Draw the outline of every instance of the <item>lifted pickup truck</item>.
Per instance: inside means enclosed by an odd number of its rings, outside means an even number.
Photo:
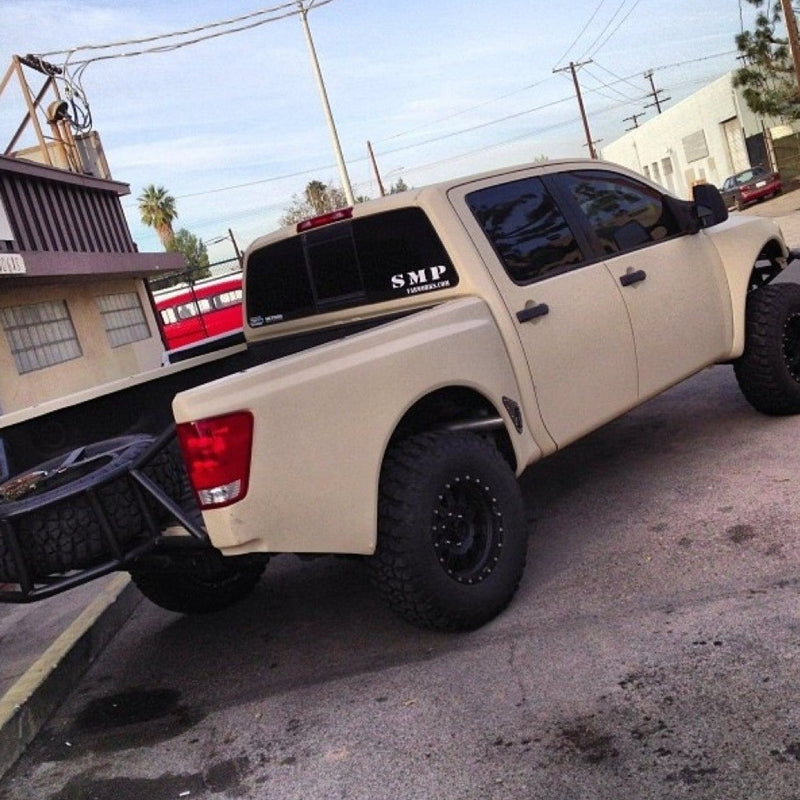
[[[168,608],[186,612],[219,609],[251,591],[271,553],[344,554],[364,557],[378,590],[394,609],[412,623],[447,630],[471,629],[491,619],[510,603],[524,571],[528,530],[517,477],[525,468],[711,364],[731,362],[744,395],[757,410],[776,415],[800,412],[800,285],[773,281],[790,256],[777,225],[752,216],[730,219],[717,189],[698,185],[692,202],[677,199],[630,171],[599,161],[573,160],[502,170],[407,192],[346,208],[256,240],[245,255],[244,324],[248,347],[259,352],[259,365],[177,394],[172,405],[186,477],[178,471],[167,440],[102,443],[63,466],[45,464],[41,484],[29,473],[1,486],[0,578],[20,583],[19,595],[31,598],[113,568],[128,569],[145,596]],[[104,503],[105,495],[129,498],[124,523],[107,519],[119,502]],[[80,498],[89,527],[65,524]],[[66,476],[77,463],[83,475],[49,489],[49,475]],[[46,558],[55,537],[68,558]],[[108,475],[94,481],[98,453]],[[187,476],[195,505],[185,504]]]

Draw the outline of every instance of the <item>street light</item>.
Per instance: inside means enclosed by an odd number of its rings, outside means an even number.
[[[303,1],[299,0],[297,4],[302,22],[321,99],[338,165],[343,190],[348,204],[352,206],[355,202],[353,193],[330,106],[307,18],[307,11],[314,6],[315,0],[310,0],[306,6]]]

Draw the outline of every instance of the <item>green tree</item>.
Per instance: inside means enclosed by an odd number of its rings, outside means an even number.
[[[389,190],[389,194],[394,194],[403,192],[408,190],[409,188],[405,182],[402,177],[398,177],[396,181],[390,186]]]
[[[279,221],[281,225],[292,225],[305,219],[327,213],[349,205],[344,192],[340,187],[326,184],[318,180],[312,180],[307,185],[302,196],[294,195],[291,203],[285,210]],[[356,203],[367,201],[368,197],[362,195],[355,198]]]
[[[166,248],[168,252],[179,252],[184,255],[190,280],[194,281],[211,276],[209,260],[206,246],[199,238],[184,228],[180,228],[173,236]]]
[[[170,242],[174,236],[172,223],[178,216],[175,199],[163,186],[156,187],[152,183],[144,189],[137,199],[142,222],[156,230],[163,247],[167,250]]]
[[[745,64],[734,75],[734,86],[743,88],[743,95],[748,106],[753,112],[783,118],[789,120],[800,119],[800,99],[788,39],[778,33],[777,29],[783,24],[781,0],[747,0],[750,4],[760,9],[755,21],[755,29],[744,31],[736,36],[736,44]]]

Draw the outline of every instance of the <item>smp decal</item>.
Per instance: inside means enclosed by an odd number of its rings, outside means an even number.
[[[443,279],[442,276],[446,273],[448,268],[442,264],[430,267],[398,273],[391,276],[391,285],[394,290],[405,290],[405,294],[414,294],[448,287],[452,284],[449,279]]]

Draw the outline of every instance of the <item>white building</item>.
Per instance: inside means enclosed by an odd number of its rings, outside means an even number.
[[[780,120],[755,115],[748,107],[740,89],[734,87],[732,71],[602,148],[602,158],[624,165],[657,182],[679,197],[690,198],[693,184],[705,182],[720,186],[729,175],[759,163],[774,169],[776,154],[784,180],[798,172],[791,154],[796,148],[796,135],[790,126],[780,126]],[[772,140],[776,140],[786,137],[791,148],[772,148]]]

